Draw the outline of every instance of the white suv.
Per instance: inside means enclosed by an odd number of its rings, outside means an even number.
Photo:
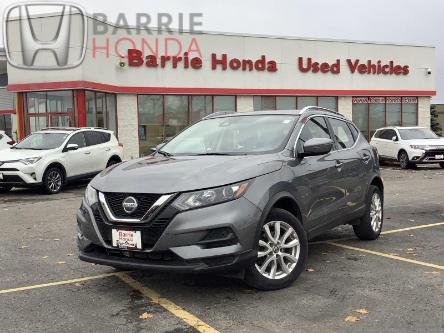
[[[75,179],[92,177],[107,167],[122,161],[123,148],[114,135],[112,131],[94,128],[49,128],[34,133],[28,136],[19,143],[7,150],[0,151],[0,192],[7,192],[13,187],[21,187],[42,186],[50,194],[58,193],[67,182]]]
[[[387,159],[392,160],[398,160],[402,169],[406,169],[417,164],[438,163],[444,169],[444,138],[439,137],[428,128],[420,127],[385,127],[377,130],[373,136],[370,142],[377,150],[381,160]]]

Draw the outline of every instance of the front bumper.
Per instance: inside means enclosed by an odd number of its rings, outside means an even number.
[[[7,185],[21,187],[28,187],[37,186],[41,185],[41,176],[36,169],[34,165],[24,165],[18,161],[13,163],[5,163],[0,166],[0,185]]]
[[[409,154],[409,158],[411,163],[421,164],[434,163],[444,163],[444,149],[435,150],[429,149],[431,150],[420,150],[414,149],[416,150],[412,150]]]
[[[175,211],[171,206],[166,207],[148,222],[142,224],[114,223],[108,221],[99,204],[94,204],[92,208],[83,203],[77,214],[78,229],[77,242],[80,253],[79,258],[84,261],[128,269],[144,269],[151,270],[195,272],[238,269],[247,265],[256,259],[257,253],[255,236],[262,213],[258,208],[245,198],[240,198],[233,201],[209,207],[182,212]],[[122,250],[112,246],[111,233],[112,228],[127,230],[140,230],[142,234],[143,250]]]

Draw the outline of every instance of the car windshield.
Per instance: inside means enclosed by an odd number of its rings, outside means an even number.
[[[399,132],[402,139],[405,140],[426,139],[435,139],[439,137],[430,130],[431,129],[423,128],[412,128],[410,129],[398,129]]]
[[[14,149],[22,149],[43,150],[53,149],[62,145],[62,144],[69,134],[65,133],[35,133],[30,135],[23,140],[14,147]]]
[[[283,149],[294,126],[297,116],[293,115],[248,115],[244,116],[239,116],[216,118],[201,121],[190,127],[178,135],[160,149],[160,153],[167,155],[237,155],[270,153],[279,151]]]

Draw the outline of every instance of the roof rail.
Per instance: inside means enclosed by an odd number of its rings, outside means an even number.
[[[202,120],[208,119],[218,116],[229,114],[236,113],[233,111],[218,111],[220,112],[215,112],[208,115],[202,118]]]
[[[47,127],[42,129],[40,130],[42,131],[49,130],[53,130],[70,131],[75,131],[81,129],[77,127]]]
[[[343,116],[342,114],[338,113],[339,112],[327,108],[316,106],[305,106],[299,113],[299,115],[301,115],[305,112],[312,109],[318,110],[335,114],[336,115]]]

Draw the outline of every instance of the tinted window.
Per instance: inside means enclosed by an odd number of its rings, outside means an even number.
[[[309,120],[304,126],[300,135],[299,140],[303,143],[313,138],[331,138],[325,119],[322,117],[314,117]]]
[[[87,146],[91,146],[101,144],[105,142],[104,137],[101,132],[91,131],[86,131],[88,132],[84,132],[85,137],[87,145]]]
[[[79,148],[82,148],[86,146],[85,139],[83,133],[78,133],[74,135],[69,139],[68,144],[77,144]]]
[[[355,142],[358,137],[359,135],[359,130],[352,124],[348,123],[348,125],[352,133],[355,140]]]
[[[102,132],[102,134],[104,138],[104,142],[109,142],[111,138],[111,134],[110,133]]]
[[[335,137],[340,149],[351,148],[354,144],[354,138],[349,127],[348,126],[346,122],[336,119],[330,119],[330,121]]]
[[[392,140],[392,139],[395,135],[397,138],[396,132],[393,130],[387,130],[383,132],[385,133],[384,134],[382,138],[388,140]]]
[[[379,130],[374,134],[374,138],[383,138],[383,137],[385,130]]]

